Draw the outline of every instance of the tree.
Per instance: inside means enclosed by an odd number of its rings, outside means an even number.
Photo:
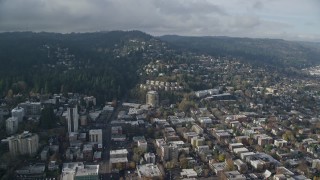
[[[292,131],[286,131],[282,136],[283,139],[287,141],[295,141],[296,139]]]
[[[229,159],[226,159],[226,165],[225,170],[228,171],[232,171],[236,168],[234,168],[234,163],[232,159],[231,158],[227,158]]]
[[[192,101],[188,101],[190,100],[183,99],[180,103],[178,107],[179,110],[185,112],[189,111],[191,109],[189,108],[193,108],[196,107],[195,103]]]
[[[124,168],[122,163],[116,163],[116,167],[118,170],[122,170]]]
[[[219,162],[221,162],[225,161],[225,156],[226,158],[225,154],[219,154],[218,159]]]
[[[135,163],[139,163],[140,160],[143,153],[144,153],[142,149],[137,147],[133,149],[134,155],[133,156],[133,160]]]
[[[184,156],[184,158],[181,158],[180,163],[180,167],[184,169],[187,169],[188,167],[188,158],[187,160]]]
[[[136,168],[136,163],[132,161],[129,163],[129,168],[134,169]]]
[[[41,112],[40,123],[40,127],[44,129],[49,129],[53,128],[56,124],[56,121],[57,119],[54,113],[53,108],[52,106],[46,106]]]

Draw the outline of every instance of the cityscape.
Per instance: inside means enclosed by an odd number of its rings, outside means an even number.
[[[242,1],[236,0],[195,1],[191,0],[168,1],[156,0],[118,1],[114,0],[82,1],[5,0],[0,3],[0,179],[7,180],[316,180],[320,179],[320,65],[319,2],[315,0],[302,1],[294,0],[265,1],[261,0]]]
[[[319,158],[318,145],[320,97],[319,92],[319,77],[307,74],[298,76],[294,74],[289,77],[282,72],[261,68],[255,68],[234,58],[187,54],[184,58],[192,56],[193,61],[188,64],[176,62],[168,64],[166,60],[153,60],[141,68],[139,75],[148,79],[136,85],[134,98],[114,100],[101,105],[97,104],[98,99],[93,96],[71,92],[64,94],[33,94],[29,100],[20,103],[12,109],[8,109],[6,104],[10,99],[21,98],[16,95],[2,100],[1,115],[8,137],[2,140],[2,148],[1,167],[17,179],[178,179],[269,179],[306,179],[318,176]],[[189,91],[194,82],[214,85],[214,88]]]

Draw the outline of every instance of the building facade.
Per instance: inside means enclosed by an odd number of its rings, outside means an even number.
[[[69,134],[71,132],[76,132],[78,131],[79,123],[79,118],[78,109],[76,105],[74,108],[70,107],[67,108],[67,118],[68,130]]]
[[[39,145],[39,138],[37,134],[33,134],[27,131],[26,131],[21,134],[14,136],[8,138],[9,148],[10,153],[12,156],[23,155],[32,155],[36,153],[38,149]]]

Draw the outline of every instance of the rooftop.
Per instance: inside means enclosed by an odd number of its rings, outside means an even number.
[[[89,129],[89,134],[102,134],[102,129],[91,129],[90,131]]]
[[[110,151],[110,155],[124,154],[128,154],[128,153],[127,149],[121,149],[117,150],[112,150]]]
[[[87,165],[83,168],[77,168],[77,170],[75,176],[83,176],[94,175],[98,175],[99,169],[99,165]]]
[[[149,177],[157,177],[162,176],[161,172],[157,165],[151,164],[151,163],[149,164],[141,165],[137,166],[137,170],[140,176]]]

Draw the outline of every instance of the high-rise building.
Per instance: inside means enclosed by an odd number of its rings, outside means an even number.
[[[68,128],[68,132],[77,132],[78,130],[79,122],[79,118],[78,109],[76,105],[74,108],[68,107],[67,110],[67,120]]]
[[[17,108],[12,109],[11,113],[12,115],[12,117],[17,117],[19,122],[22,122],[23,120],[24,115],[25,117],[25,112],[23,108],[19,107],[15,107]]]
[[[151,106],[152,107],[158,107],[159,105],[159,96],[158,92],[154,91],[149,91],[148,93],[147,91],[146,100],[146,104]]]
[[[16,133],[18,130],[18,118],[16,117],[11,117],[7,119],[6,122],[6,131],[8,135],[12,135]]]
[[[39,138],[37,134],[33,134],[27,131],[26,131],[21,134],[14,136],[12,136],[8,138],[9,148],[10,154],[14,156],[21,155],[32,155],[36,153],[38,149],[39,145],[38,144],[39,142]]]

